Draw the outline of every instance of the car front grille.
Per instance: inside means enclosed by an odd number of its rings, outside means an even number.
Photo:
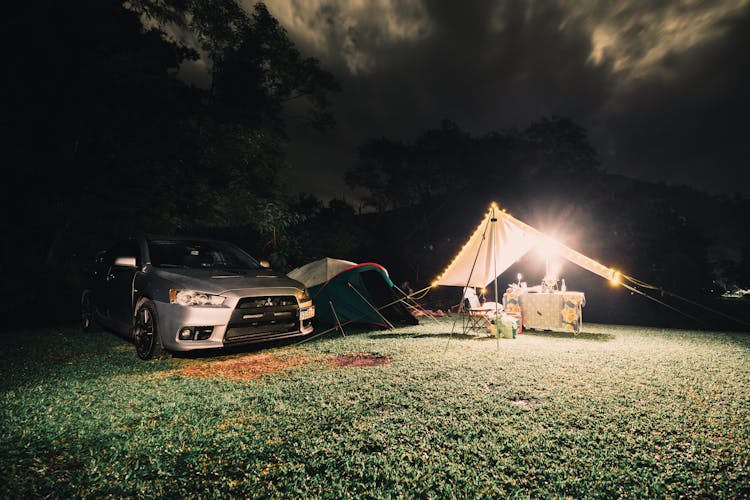
[[[233,312],[225,334],[225,342],[229,343],[234,342],[261,341],[285,336],[290,333],[296,333],[299,329],[299,307],[295,296],[259,296],[241,299]]]

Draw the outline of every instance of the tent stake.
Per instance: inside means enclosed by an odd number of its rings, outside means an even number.
[[[395,328],[392,323],[391,323],[381,314],[379,310],[372,305],[351,283],[352,282],[347,282],[347,285],[354,290],[357,294],[369,307],[373,309],[376,313],[389,327],[392,331]]]
[[[334,317],[336,321],[336,325],[340,331],[343,337],[346,337],[343,328],[331,300],[330,302],[329,300],[329,304],[332,311]]]

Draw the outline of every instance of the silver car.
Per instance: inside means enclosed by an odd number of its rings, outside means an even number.
[[[216,348],[311,334],[313,329],[314,306],[303,284],[269,269],[266,262],[256,260],[235,245],[217,240],[144,235],[121,242],[98,255],[89,274],[89,282],[82,294],[82,325],[85,330],[91,329],[93,322],[123,335],[132,335],[139,357],[145,359],[162,356],[165,350],[182,351]]]

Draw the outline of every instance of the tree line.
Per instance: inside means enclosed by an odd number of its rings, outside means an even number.
[[[329,106],[330,96],[340,89],[335,79],[316,59],[303,56],[262,2],[247,11],[235,0],[133,0],[128,2],[85,0],[72,3],[52,2],[17,5],[6,17],[4,36],[9,57],[5,96],[8,112],[3,114],[7,156],[14,160],[3,185],[7,231],[2,246],[6,291],[2,301],[3,311],[36,301],[40,289],[29,285],[29,276],[43,289],[68,289],[77,282],[82,260],[89,259],[99,247],[137,230],[167,234],[197,228],[243,227],[261,240],[271,240],[274,234],[296,220],[284,198],[287,104],[295,102],[306,124],[323,132],[335,124]],[[184,73],[191,64],[206,67],[201,82]]]

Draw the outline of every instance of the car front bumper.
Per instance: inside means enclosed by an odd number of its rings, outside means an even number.
[[[228,327],[231,323],[237,302],[235,299],[230,305],[219,307],[202,307],[188,306],[156,301],[158,328],[163,347],[173,351],[185,351],[222,348],[228,345],[236,345],[275,340],[297,336],[308,335],[314,331],[310,321],[314,315],[314,307],[311,302],[302,304],[299,310],[301,314],[294,319],[294,327],[285,331],[271,331],[267,333],[261,332],[250,337],[236,339],[229,342],[225,339]],[[183,340],[179,338],[179,333],[184,327],[205,332],[210,328],[210,337],[200,340]]]

